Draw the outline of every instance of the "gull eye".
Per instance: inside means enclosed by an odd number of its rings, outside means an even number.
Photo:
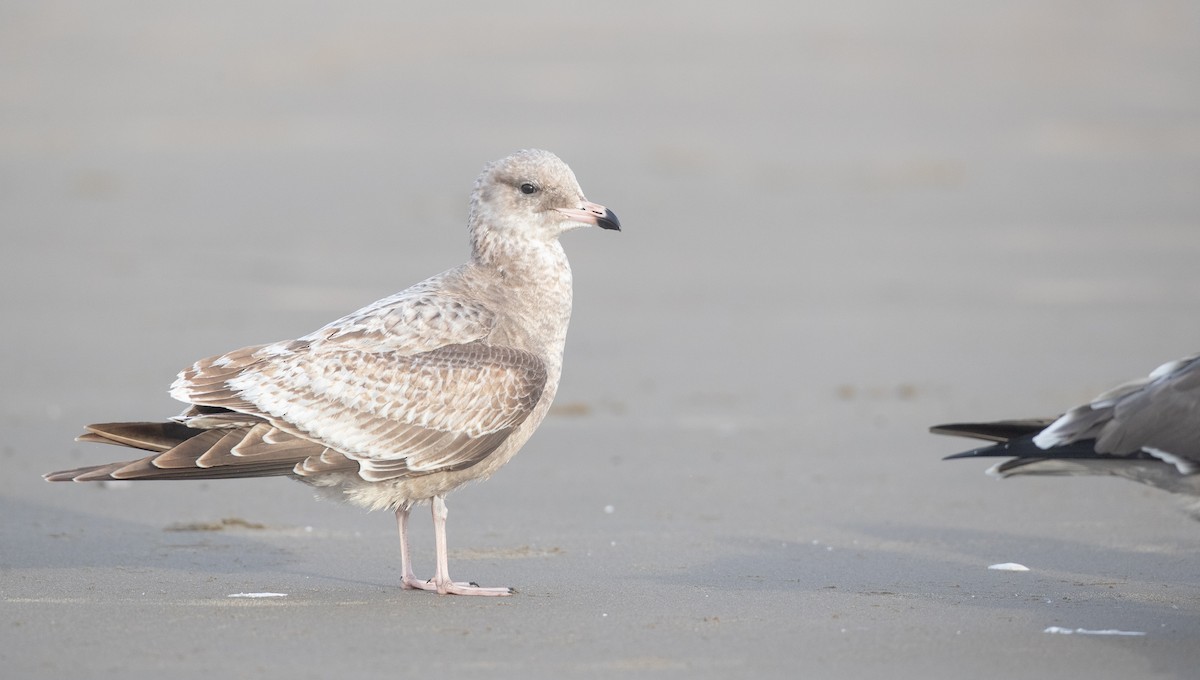
[[[521,184],[519,188],[523,193],[528,195],[538,192],[538,188],[534,183],[526,182]]]

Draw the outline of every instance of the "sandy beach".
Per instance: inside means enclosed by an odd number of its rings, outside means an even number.
[[[1170,495],[1114,478],[992,480],[983,461],[940,461],[973,443],[927,434],[934,423],[1053,415],[1200,347],[1200,11],[1191,3],[759,3],[708,7],[679,2],[593,7],[541,2],[451,6],[274,2],[186,4],[7,2],[0,10],[0,299],[5,337],[0,355],[0,664],[9,678],[422,677],[1192,678],[1200,664],[1200,527]],[[564,235],[575,276],[574,313],[556,407],[523,451],[492,479],[449,496],[453,576],[519,591],[499,601],[402,591],[394,518],[314,499],[310,488],[282,479],[94,485],[43,483],[42,472],[118,459],[121,450],[73,442],[87,422],[165,419],[181,409],[166,393],[176,373],[196,359],[242,346],[292,338],[466,259],[466,196],[484,163],[524,147],[550,148],[572,166],[588,196],[619,214],[623,232]],[[432,574],[433,540],[426,507],[412,521],[417,574]],[[988,569],[1011,561],[1029,571]]]

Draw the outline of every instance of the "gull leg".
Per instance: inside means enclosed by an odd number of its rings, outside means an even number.
[[[407,527],[410,511],[410,507],[400,507],[395,512],[398,526],[400,542],[400,553],[403,573],[402,580],[402,589],[409,589],[434,590],[437,588],[431,582],[418,580],[413,573],[407,531]]]
[[[512,589],[507,587],[493,588],[481,587],[472,583],[452,582],[448,572],[448,556],[446,536],[446,520],[448,512],[444,496],[438,495],[433,498],[431,503],[435,534],[435,540],[437,563],[433,584],[439,594],[475,595],[482,596],[507,596],[513,593]]]

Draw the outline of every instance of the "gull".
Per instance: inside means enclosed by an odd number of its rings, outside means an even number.
[[[1111,475],[1125,478],[1188,497],[1190,514],[1200,519],[1200,353],[1161,365],[1148,376],[1111,389],[1089,402],[1071,409],[1059,417],[941,425],[930,428],[933,433],[965,436],[997,443],[946,457],[950,459],[981,457],[1010,457],[987,471],[1001,477],[1021,475]]]
[[[393,510],[398,523],[403,588],[462,595],[503,596],[514,592],[509,588],[486,588],[450,579],[446,543],[446,494],[468,482],[488,478],[517,453],[544,419],[557,390],[572,301],[572,272],[558,236],[581,226],[620,230],[619,220],[609,209],[587,200],[570,168],[553,153],[526,149],[486,166],[474,185],[468,220],[470,261],[352,313],[298,339],[242,348],[198,361],[177,375],[169,394],[189,406],[180,415],[165,421],[89,424],[79,441],[110,443],[152,453],[139,459],[48,473],[47,481],[194,479],[287,476],[315,487],[324,494],[370,510]],[[433,579],[417,579],[411,565],[407,526],[412,507],[430,502],[435,532],[436,566]]]

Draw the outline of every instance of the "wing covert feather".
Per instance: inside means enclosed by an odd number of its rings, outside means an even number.
[[[495,449],[532,411],[539,400],[547,378],[545,365],[534,354],[517,349],[474,342],[446,346],[412,355],[393,351],[368,351],[327,345],[307,346],[304,351],[270,354],[255,362],[208,360],[196,363],[180,380],[199,389],[187,392],[189,401],[204,406],[219,406],[266,419],[274,429],[325,446],[361,463],[363,478],[396,477],[469,467]]]

